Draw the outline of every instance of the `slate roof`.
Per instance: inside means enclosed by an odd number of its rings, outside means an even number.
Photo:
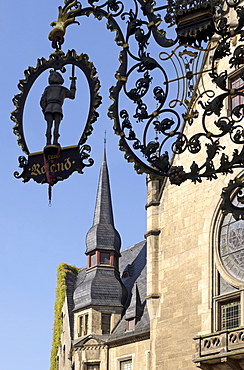
[[[112,342],[116,340],[129,338],[144,333],[149,333],[150,329],[150,322],[146,302],[147,275],[146,258],[146,242],[143,241],[121,252],[120,267],[121,276],[125,275],[127,276],[121,279],[128,290],[129,294],[125,313],[117,326],[113,331],[108,340],[108,342]],[[126,330],[126,320],[134,318],[137,317],[137,322],[135,328],[132,330]],[[128,269],[130,273],[127,273]]]
[[[77,287],[74,292],[74,310],[90,306],[101,306],[124,307],[127,297],[127,291],[121,282],[118,274],[115,269],[109,267],[107,268],[101,268],[97,267],[88,270],[86,275],[84,279]]]
[[[150,328],[149,321],[149,316],[146,303],[146,287],[147,283],[146,278],[147,277],[146,272],[146,242],[144,241],[122,251],[120,259],[120,272],[121,276],[127,276],[121,278],[123,285],[127,288],[128,294],[128,298],[125,304],[126,309],[122,318],[110,336],[102,336],[104,341],[109,342],[132,337],[140,334],[149,332]],[[74,278],[71,274],[67,274],[67,288],[68,286],[67,295],[71,326],[73,326],[73,317],[72,311],[74,307],[73,295],[76,288],[78,286],[83,282],[86,276],[86,268],[82,268],[76,279],[76,284],[74,284]],[[133,317],[137,317],[137,323],[134,330],[126,331],[126,320],[133,318]],[[71,334],[73,339],[73,327],[71,329]],[[99,301],[96,305],[100,305],[103,301]],[[114,301],[111,301],[111,305],[114,305]],[[109,281],[107,286],[111,285]],[[103,295],[106,292],[102,292]],[[79,340],[75,342],[81,342]]]
[[[72,313],[72,311],[74,306],[73,295],[76,284],[77,279],[77,275],[73,273],[68,272],[66,275],[66,293],[68,309],[70,326],[70,334],[72,339],[73,339],[74,329],[74,316]]]
[[[113,250],[120,254],[121,243],[121,239],[119,234],[117,230],[115,229],[114,224],[110,186],[108,169],[107,164],[105,150],[104,155],[100,173],[97,195],[96,202],[93,225],[88,232],[86,238],[86,254],[96,250],[96,249],[109,250]]]

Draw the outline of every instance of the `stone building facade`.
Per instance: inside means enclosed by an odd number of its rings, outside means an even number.
[[[201,183],[186,182],[178,186],[170,184],[168,180],[163,181],[147,179],[148,198],[146,206],[147,212],[147,223],[146,240],[122,251],[120,249],[120,237],[114,226],[106,158],[104,158],[101,170],[93,227],[87,233],[87,266],[76,273],[66,273],[66,293],[62,308],[62,328],[61,341],[55,349],[55,365],[58,370],[170,370],[176,369],[193,370],[199,368],[206,370],[244,370],[244,220],[234,220],[232,215],[224,216],[220,208],[222,190],[235,176],[242,177],[243,173],[237,170],[233,174],[221,175],[213,181],[205,180]],[[172,164],[190,166],[194,159],[198,164],[204,161],[206,154],[204,150],[193,156],[186,152],[179,156],[175,156]],[[184,126],[185,133],[190,136],[202,129],[200,118],[193,126]],[[210,78],[207,72],[204,76],[205,89],[214,89]],[[226,146],[231,154],[233,149],[227,137],[219,143]],[[203,69],[208,69],[211,62],[211,52],[203,63]],[[240,69],[229,75],[229,83],[240,75]],[[225,101],[225,112],[228,117],[231,101]],[[216,68],[226,70],[225,59]],[[210,116],[208,123],[210,131],[215,129]],[[233,37],[231,41],[233,48],[239,40]],[[230,14],[231,23],[236,25],[236,19]],[[203,111],[199,105],[199,118]]]
[[[235,219],[231,214],[224,216],[220,207],[222,200],[221,196],[223,188],[227,186],[231,179],[243,177],[243,171],[235,170],[232,174],[222,175],[212,181],[204,180],[200,183],[185,182],[179,186],[170,184],[168,180],[162,183],[158,181],[148,181],[147,226],[147,303],[150,319],[150,342],[151,368],[159,370],[184,369],[189,370],[199,368],[206,370],[244,370],[244,345],[243,316],[244,308],[243,293],[244,221]],[[173,162],[175,166],[183,165],[188,171],[194,159],[199,165],[206,160],[206,150],[201,150],[198,154],[192,155],[188,152],[175,156]],[[229,70],[228,87],[230,87],[233,80],[240,78],[241,69],[231,71],[227,62],[224,58],[215,67],[220,71]],[[201,120],[203,109],[198,105],[199,119],[191,126],[185,126],[184,131],[190,138],[194,133],[202,131]],[[199,81],[199,89],[210,90],[214,90],[218,94],[208,74],[206,72]],[[228,117],[234,103],[234,98],[224,100],[224,112],[220,115]],[[220,145],[227,147],[227,154],[231,156],[234,148],[229,137],[220,140]],[[219,117],[212,115],[207,118],[208,132],[216,132],[214,121]],[[211,51],[205,59],[202,70],[211,68]],[[232,37],[230,46],[232,50],[240,41],[236,37]],[[237,23],[232,11],[229,15],[230,23],[234,27]],[[220,161],[220,155],[216,161]]]

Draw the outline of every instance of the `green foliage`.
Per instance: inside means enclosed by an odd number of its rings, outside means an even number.
[[[72,274],[77,275],[80,270],[74,266],[69,265],[61,262],[57,269],[57,277],[56,294],[56,298],[54,308],[55,313],[54,314],[54,318],[53,337],[50,362],[50,370],[56,370],[57,368],[56,363],[56,359],[59,346],[61,342],[61,336],[63,324],[62,313],[62,309],[65,298],[67,286],[66,285],[66,277],[68,273]]]

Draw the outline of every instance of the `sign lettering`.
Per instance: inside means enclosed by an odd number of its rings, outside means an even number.
[[[68,178],[74,171],[82,172],[82,170],[85,166],[81,159],[79,148],[77,145],[72,147],[61,148],[60,156],[57,161],[57,155],[47,155],[47,166],[49,166],[49,173],[55,173],[55,182]],[[38,153],[33,153],[28,156],[28,162],[21,176],[24,182],[29,181],[31,178],[35,181],[39,183],[43,183],[47,182],[46,175],[46,169],[44,163],[43,152]]]

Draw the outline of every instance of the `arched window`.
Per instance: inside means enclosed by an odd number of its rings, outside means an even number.
[[[241,313],[241,308],[243,305],[243,295],[242,288],[244,284],[244,220],[237,220],[230,214],[221,217],[217,232],[218,236],[215,248],[215,266],[216,268],[214,290],[214,330],[226,330],[236,328],[244,324]],[[237,204],[237,200],[235,198],[233,202]]]
[[[229,214],[224,217],[220,228],[219,245],[219,252],[220,258],[224,268],[230,276],[244,283],[244,220],[235,220],[231,214]]]

